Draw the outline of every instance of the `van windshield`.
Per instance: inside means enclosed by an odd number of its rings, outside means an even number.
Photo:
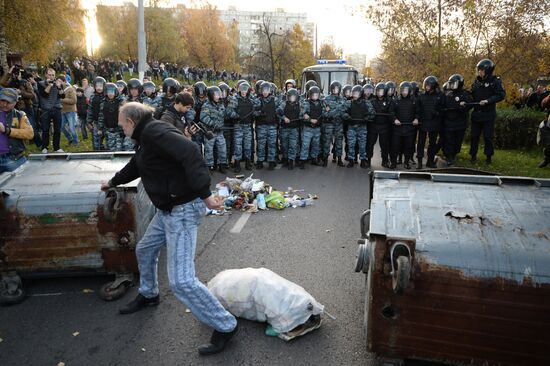
[[[342,86],[348,84],[353,86],[357,83],[357,79],[356,72],[352,71],[306,71],[303,75],[303,86],[307,81],[312,80],[316,81],[323,94],[327,94],[329,91],[330,83],[335,80],[340,82]]]
[[[328,90],[329,83],[329,72],[306,72],[305,71],[303,80],[303,84],[304,86],[307,81],[312,80],[316,81],[317,84],[321,90],[322,93],[324,93],[324,90]]]

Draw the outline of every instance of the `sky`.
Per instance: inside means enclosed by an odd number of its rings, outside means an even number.
[[[306,13],[309,21],[317,24],[318,40],[319,47],[324,40],[332,39],[335,45],[343,49],[345,55],[353,53],[362,53],[367,55],[367,59],[371,59],[377,56],[380,52],[381,35],[374,26],[372,26],[359,10],[359,6],[367,4],[373,0],[348,0],[344,1],[334,0],[274,0],[270,1],[230,0],[209,0],[209,3],[216,6],[220,9],[225,9],[229,6],[235,6],[237,10],[260,11],[273,11],[278,8],[282,8],[287,12],[297,12]],[[83,0],[82,3],[88,8],[94,8],[96,3],[100,3],[104,5],[120,5],[124,0]],[[191,1],[174,0],[164,0],[166,4],[170,6],[181,4],[189,5]],[[96,33],[94,43],[98,42]],[[132,0],[136,5],[138,0]],[[147,0],[144,1],[147,6]]]

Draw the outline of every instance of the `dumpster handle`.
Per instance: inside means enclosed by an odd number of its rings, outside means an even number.
[[[105,199],[103,207],[103,213],[106,220],[113,223],[116,214],[120,208],[122,203],[124,200],[124,192],[113,188],[110,188],[106,193]]]
[[[370,228],[370,218],[371,210],[369,209],[365,211],[364,211],[361,217],[360,222],[360,226],[362,238],[367,238],[369,234]],[[366,220],[367,218],[368,216],[368,221]]]

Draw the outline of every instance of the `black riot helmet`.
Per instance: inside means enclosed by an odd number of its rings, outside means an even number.
[[[342,90],[342,86],[340,82],[335,80],[336,81],[332,81],[330,85],[330,94],[335,95],[340,95],[340,93]]]
[[[449,92],[450,88],[449,90],[449,84],[450,83],[446,82],[442,85],[442,89],[444,93],[445,93]]]
[[[105,86],[104,91],[105,89],[105,94],[112,93],[114,93],[115,98],[116,97],[119,95],[119,91],[117,86],[115,83],[109,82],[110,83],[106,83]]]
[[[222,95],[222,93],[219,87],[215,86],[211,86],[207,88],[207,95],[210,102],[217,103],[221,99]]]
[[[375,87],[375,91],[376,97],[381,98],[385,97],[386,95],[387,88],[385,83],[381,82],[379,82]]]
[[[347,84],[343,86],[342,91],[342,95],[347,98],[351,98],[351,94],[352,86],[348,84]]]
[[[269,83],[271,87],[271,95],[276,95],[278,90],[276,84],[272,82]]]
[[[320,95],[321,92],[319,87],[315,85],[313,86],[311,86],[308,91],[307,94],[308,99],[313,100],[315,100],[314,101],[319,99]]]
[[[239,83],[237,88],[239,95],[243,96],[242,95],[242,93],[246,93],[246,96],[249,96],[251,91],[251,87],[249,83],[246,81]]]
[[[142,86],[145,93],[145,94],[149,96],[154,94],[155,92],[156,94],[156,86],[153,81],[148,81],[142,84],[144,85]]]
[[[266,81],[262,80],[258,80],[255,84],[255,91],[256,95],[260,96],[259,95],[261,94],[261,90],[262,84]]]
[[[286,91],[287,91],[292,88],[296,88],[296,81],[293,79],[288,79],[287,81],[286,79],[284,86]],[[290,83],[290,88],[288,87],[289,85]]]
[[[448,80],[448,84],[449,90],[459,90],[463,88],[464,84],[464,77],[460,74],[454,74],[450,76]]]
[[[476,68],[477,71],[482,70],[486,71],[484,72],[486,77],[490,75],[492,75],[496,65],[495,64],[492,60],[488,59],[482,59],[477,63]]]
[[[170,78],[165,78],[162,84],[162,89],[165,94],[171,93],[169,94],[174,95],[178,93],[180,89],[180,83],[176,79]]]
[[[412,91],[412,87],[411,83],[407,81],[402,81],[404,82],[401,82],[399,87],[400,89],[400,96],[405,98],[406,97],[410,97]]]
[[[305,85],[305,91],[307,96],[309,94],[307,94],[310,88],[314,86],[318,86],[317,82],[314,80],[308,80]]]
[[[98,76],[94,78],[93,83],[93,87],[95,91],[97,85],[101,85],[103,87],[103,91],[105,91],[105,87],[106,81],[103,77]]]
[[[128,89],[127,90],[127,85],[125,81],[123,80],[119,80],[115,82],[116,85],[120,94],[126,94]]]
[[[245,82],[248,82],[244,79],[239,79],[241,80],[238,80],[236,84],[237,88],[238,88],[239,85]]]
[[[143,86],[140,80],[136,78],[133,78],[129,80],[127,84],[128,90],[133,89],[138,89],[140,93],[143,91]]]
[[[203,98],[206,97],[207,91],[207,87],[205,83],[201,81],[194,83],[194,90],[195,96],[199,98]]]
[[[286,100],[289,102],[293,103],[298,101],[299,99],[299,93],[297,89],[293,88],[292,88],[287,91]]]
[[[431,91],[435,91],[438,87],[439,86],[437,77],[433,76],[429,76],[425,78],[423,82],[423,88],[426,92]]]
[[[412,95],[416,97],[419,93],[419,86],[417,82],[416,81],[412,81],[410,82],[411,86]]]
[[[396,83],[392,81],[388,81],[387,83],[386,81],[386,92],[389,97],[393,97],[394,94],[396,90]]]
[[[220,89],[222,94],[221,94],[224,99],[228,97],[230,94],[231,88],[224,82],[220,82],[218,85],[218,86]]]
[[[367,99],[371,97],[374,93],[374,86],[369,82],[363,86],[363,96]]]
[[[354,85],[351,91],[351,95],[354,100],[360,99],[362,97],[363,93],[363,87],[360,85]]]

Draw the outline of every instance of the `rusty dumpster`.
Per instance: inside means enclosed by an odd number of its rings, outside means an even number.
[[[40,154],[30,155],[28,161],[15,171],[0,175],[0,272],[2,276],[0,302],[4,304],[17,303],[24,298],[25,292],[21,284],[21,277],[71,275],[102,273],[115,274],[115,278],[100,289],[99,294],[104,300],[111,300],[122,296],[138,271],[134,247],[144,233],[154,213],[154,209],[139,179],[128,184],[105,192],[100,191],[100,183],[109,179],[129,161],[133,153],[96,152],[98,153]]]
[[[400,365],[408,358],[453,364],[484,365],[550,365],[550,180],[527,178],[410,172],[376,172],[371,175],[371,204],[361,219],[361,231],[355,271],[366,274],[365,299],[365,323],[368,350],[376,354],[380,365]]]

